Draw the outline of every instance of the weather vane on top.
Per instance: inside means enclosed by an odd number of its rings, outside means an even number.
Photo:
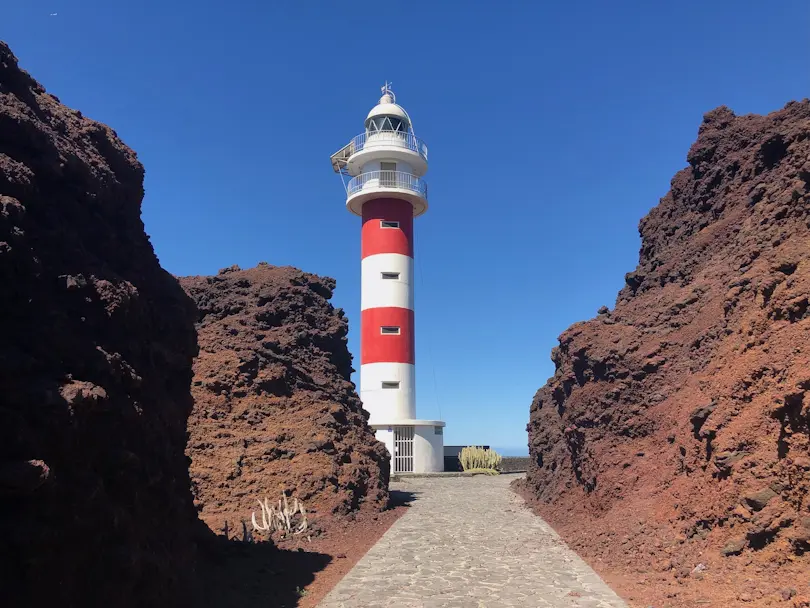
[[[396,98],[394,93],[391,87],[392,87],[393,83],[386,80],[385,84],[381,87],[381,91],[383,95],[383,96],[387,95],[391,96],[394,101]]]

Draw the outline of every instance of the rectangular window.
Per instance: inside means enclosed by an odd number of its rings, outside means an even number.
[[[382,272],[381,274],[381,278],[385,280],[399,280],[400,276],[400,272]]]
[[[381,326],[380,330],[381,334],[386,335],[400,335],[400,326]]]
[[[381,220],[380,223],[380,227],[383,228],[393,228],[395,229],[400,227],[400,225],[399,221],[395,221]]]
[[[381,162],[380,165],[381,171],[396,171],[396,163],[394,162]]]
[[[443,427],[439,426],[434,426],[434,434],[437,435],[443,435]]]
[[[383,389],[399,389],[400,387],[400,382],[398,381],[382,381],[381,385]]]

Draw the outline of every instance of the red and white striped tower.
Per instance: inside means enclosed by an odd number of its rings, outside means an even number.
[[[369,112],[365,122],[365,131],[331,157],[334,170],[351,178],[347,185],[347,209],[362,218],[361,275],[361,399],[378,438],[386,444],[393,457],[393,472],[423,472],[443,470],[443,421],[416,419],[415,371],[413,219],[427,211],[427,185],[423,178],[427,170],[427,146],[414,135],[412,123],[406,111],[398,105],[390,85],[386,82],[380,102]]]

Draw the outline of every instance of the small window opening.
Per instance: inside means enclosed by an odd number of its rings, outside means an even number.
[[[400,387],[400,382],[398,381],[382,381],[382,388],[385,389],[399,389]]]
[[[381,162],[380,165],[381,171],[396,171],[396,162]]]
[[[393,221],[381,220],[380,225],[381,228],[398,228],[401,226],[400,225],[399,221]]]
[[[381,334],[386,335],[400,335],[400,326],[381,326]]]
[[[399,280],[400,276],[400,272],[382,272],[381,274],[381,278],[385,280]]]
[[[443,427],[439,426],[434,426],[434,434],[437,435],[443,435]]]

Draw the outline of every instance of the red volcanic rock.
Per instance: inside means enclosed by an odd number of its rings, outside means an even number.
[[[376,441],[350,377],[352,370],[347,344],[348,323],[343,314],[329,303],[335,284],[333,279],[319,277],[290,267],[274,267],[263,263],[253,269],[226,268],[216,276],[180,278],[181,285],[197,304],[200,353],[195,362],[192,392],[195,403],[189,423],[190,437],[188,450],[194,493],[204,521],[214,530],[241,528],[240,521],[250,521],[251,512],[258,509],[256,499],[266,497],[275,502],[283,492],[303,500],[316,527],[325,525],[332,514],[343,515],[359,509],[379,510],[387,505],[389,468],[388,456],[383,444]]]
[[[709,564],[708,575],[722,595],[722,579],[730,582],[725,605],[735,605],[733,581],[758,580],[766,602],[810,567],[808,538],[810,471],[810,104],[806,99],[766,116],[737,116],[725,106],[707,113],[688,155],[689,166],[674,176],[670,191],[639,224],[642,242],[638,267],[627,276],[614,308],[565,330],[552,354],[556,372],[534,397],[528,429],[532,462],[524,488],[537,499],[538,509],[584,554],[611,571],[636,573],[661,560],[690,568],[700,561]],[[689,589],[665,596],[671,566],[657,585],[661,604],[679,605],[689,597]]]
[[[185,456],[186,420],[192,404],[189,388],[195,352],[194,307],[172,276],[161,269],[140,219],[144,171],[135,154],[110,129],[64,106],[20,68],[8,47],[0,42],[0,337],[0,594],[4,606],[183,606],[188,600],[195,563],[192,536],[197,526]]]

